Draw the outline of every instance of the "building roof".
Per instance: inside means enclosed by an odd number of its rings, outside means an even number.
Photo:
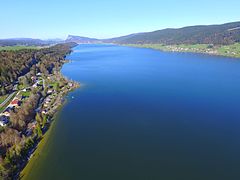
[[[18,99],[14,99],[11,103],[11,105],[18,105],[20,101]]]

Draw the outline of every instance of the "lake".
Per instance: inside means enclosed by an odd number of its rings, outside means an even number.
[[[97,180],[211,180],[229,179],[234,180],[240,179],[240,63],[239,59],[188,53],[172,53],[153,50],[111,45],[80,45],[75,48],[73,53],[66,58],[72,61],[64,66],[61,72],[69,78],[80,82],[82,87],[68,95],[66,104],[59,113],[55,126],[48,143],[44,150],[44,154],[35,165],[27,177],[36,180],[68,179]]]

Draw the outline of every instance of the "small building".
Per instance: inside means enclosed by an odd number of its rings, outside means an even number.
[[[73,87],[73,83],[68,83],[69,88],[70,87]]]
[[[34,121],[28,124],[28,129],[34,130],[36,127],[37,123],[38,122],[34,120]]]
[[[52,88],[51,90],[50,88],[47,92],[47,94],[52,94],[53,92]]]
[[[1,115],[8,117],[10,117],[10,112],[8,111],[4,111]]]
[[[47,114],[47,110],[42,110],[42,114]]]
[[[38,84],[36,83],[32,85],[33,88],[37,88],[38,86]]]
[[[32,82],[36,82],[37,81],[37,77],[36,76],[32,76],[31,78]]]
[[[5,127],[9,122],[8,117],[7,117],[3,115],[1,116],[0,117],[0,126]]]
[[[19,106],[21,102],[17,99],[14,99],[10,104],[11,107],[18,107]]]
[[[12,107],[7,107],[4,111],[4,112],[0,114],[1,115],[8,117],[10,117],[10,112],[14,110],[14,108]]]

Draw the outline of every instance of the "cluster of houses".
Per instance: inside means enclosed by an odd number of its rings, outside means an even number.
[[[9,123],[10,113],[12,111],[16,108],[20,108],[19,107],[21,104],[21,100],[16,96],[10,103],[6,108],[0,115],[0,126],[4,127],[5,126]]]
[[[216,54],[218,53],[217,50],[210,48],[203,49],[191,47],[185,47],[169,46],[165,46],[168,48],[166,49],[174,52],[196,52],[205,53],[212,54]]]
[[[41,84],[42,80],[38,78],[41,77],[41,73],[37,73],[37,75],[36,76],[32,76],[31,79],[34,84],[32,86],[33,88],[37,88],[39,86],[43,86]]]
[[[43,103],[43,107],[41,112],[43,113],[41,114],[47,114],[51,107],[52,103],[53,100],[55,95],[53,94],[56,92],[50,85],[49,88],[47,92],[47,96],[44,100]]]
[[[26,137],[27,136],[31,136],[33,132],[37,125],[37,121],[35,120],[33,120],[33,121],[29,123],[26,131],[25,132]]]
[[[0,126],[5,127],[9,122],[10,117],[10,113],[12,110],[13,112],[15,108],[19,108],[22,102],[26,97],[20,94],[20,90],[15,97],[6,108],[0,115]],[[31,86],[34,88],[38,87],[39,85],[40,87],[40,82],[43,81],[38,78],[41,76],[41,73],[39,73],[35,76],[32,76],[31,79],[34,84]],[[24,92],[31,90],[30,89],[30,88],[26,88],[21,91]],[[18,81],[15,85],[16,86],[18,85]],[[15,87],[15,90],[17,90],[17,87]]]

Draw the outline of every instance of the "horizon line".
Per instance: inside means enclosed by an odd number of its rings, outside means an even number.
[[[201,26],[209,26],[229,24],[233,23],[240,22],[240,20],[236,21],[232,21],[223,23],[205,24],[201,24],[189,25],[177,27],[167,27],[159,29],[152,30],[148,31],[139,32],[124,34],[116,36],[108,37],[103,38],[93,37],[89,35],[78,35],[74,33],[69,33],[68,35],[64,35],[65,37],[66,38],[54,37],[45,38],[35,37],[12,37],[0,38],[0,40],[17,40],[26,39],[41,40],[45,41],[52,40],[61,40],[65,41],[68,37],[69,36],[77,36],[87,38],[102,40],[110,39],[115,38],[122,37],[130,35],[145,33],[156,32],[154,31],[159,31],[167,29],[179,29],[188,27]]]

